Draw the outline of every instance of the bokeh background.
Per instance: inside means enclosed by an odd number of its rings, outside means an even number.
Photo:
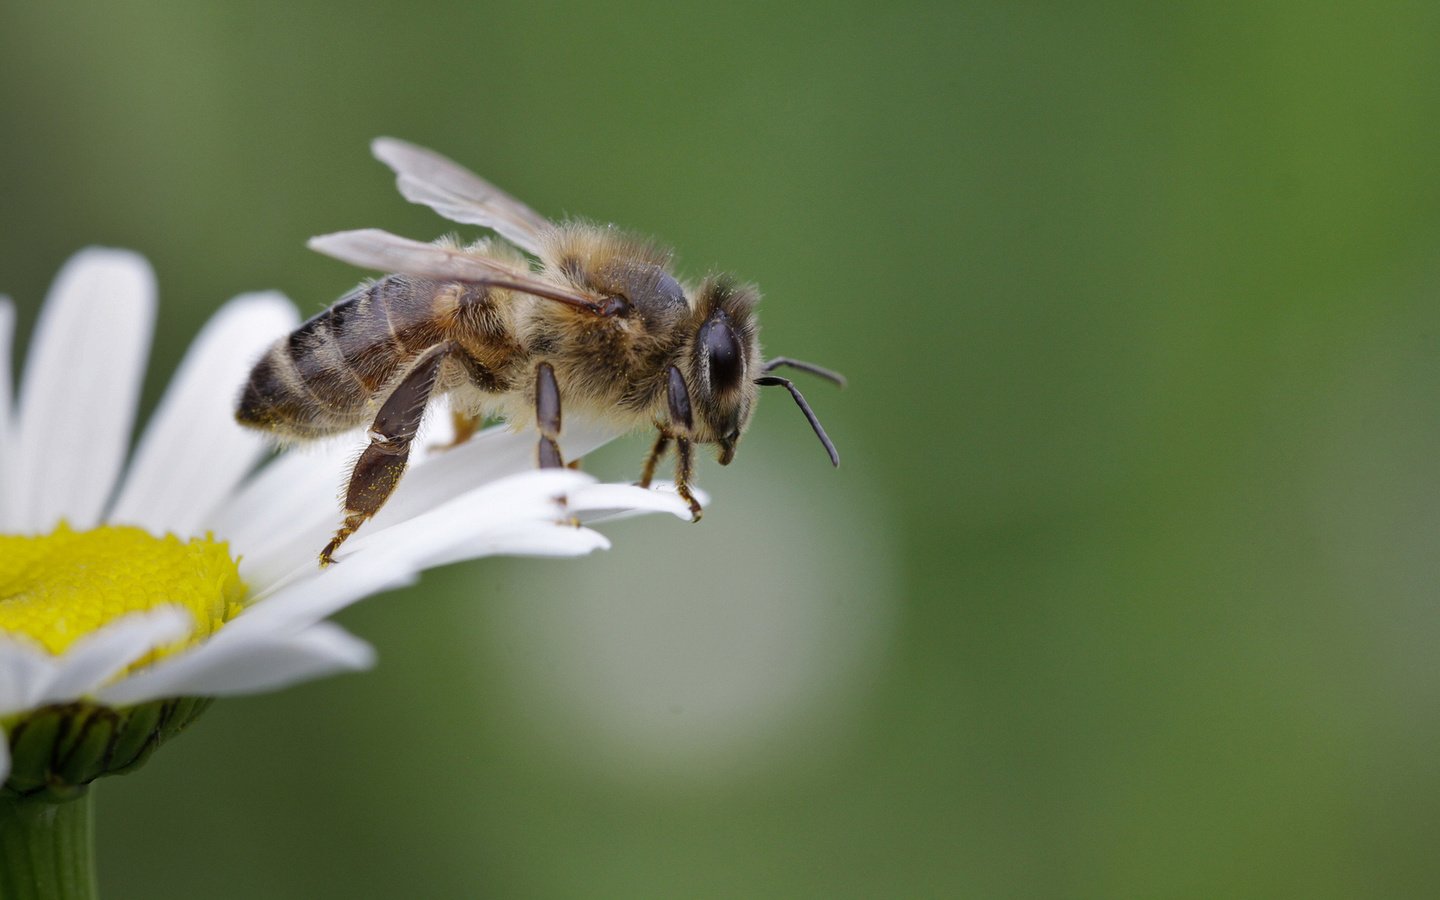
[[[1437,678],[1440,400],[1440,5],[1374,2],[661,4],[9,2],[0,5],[0,287],[18,300],[22,336],[61,261],[89,242],[137,248],[156,264],[163,300],[147,408],[201,322],[234,293],[275,287],[316,312],[360,275],[302,248],[312,233],[373,225],[428,239],[453,227],[400,199],[366,142],[389,133],[443,150],[550,214],[578,213],[651,231],[674,243],[689,275],[724,267],[763,285],[766,347],[845,370],[848,390],[804,382],[845,459],[834,472],[786,397],[768,395],[733,467],[702,466],[714,503],[701,526],[650,519],[613,527],[610,553],[577,562],[487,561],[429,574],[417,588],[371,600],[341,618],[380,649],[378,670],[218,706],[141,772],[97,786],[101,875],[107,897],[1402,897],[1440,892],[1440,682]],[[611,478],[633,478],[646,438],[607,447],[587,467]]]

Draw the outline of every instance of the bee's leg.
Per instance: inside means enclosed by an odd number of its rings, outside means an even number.
[[[467,412],[457,409],[452,409],[453,439],[447,443],[432,445],[431,450],[441,451],[453,449],[465,443],[475,435],[485,420],[484,412]],[[463,368],[474,386],[486,393],[497,393],[504,392],[501,383],[492,370],[487,367],[468,353],[462,351],[454,353],[453,357]],[[468,293],[461,297],[462,306],[476,296],[484,296]]]
[[[675,432],[677,464],[676,471],[676,489],[680,496],[688,502],[693,522],[698,522],[702,515],[702,507],[688,487],[693,470],[692,442],[693,418],[688,388],[681,372],[672,365],[668,371],[668,404],[672,428]]]
[[[645,461],[640,480],[638,483],[640,487],[646,488],[650,487],[657,466],[667,450],[672,439],[670,434],[661,430]]]
[[[536,368],[536,384],[535,401],[537,425],[541,435],[538,447],[539,468],[563,468],[564,464],[557,441],[561,428],[561,411],[559,391],[552,366],[547,362],[540,362]]]
[[[381,407],[369,432],[370,442],[355,464],[348,485],[345,503],[345,518],[341,527],[319,555],[323,567],[334,561],[334,553],[345,540],[378,511],[393,492],[406,467],[410,448],[435,385],[443,362],[454,347],[447,343],[433,347],[418,358]]]
[[[676,488],[680,496],[688,502],[692,517],[692,522],[699,522],[702,516],[702,509],[701,505],[689,489],[689,482],[693,472],[692,443],[689,439],[681,437],[676,439],[676,455],[677,459],[676,476]]]

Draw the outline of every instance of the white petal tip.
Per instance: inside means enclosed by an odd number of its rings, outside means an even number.
[[[276,290],[266,290],[245,293],[237,295],[230,301],[231,305],[249,308],[270,308],[292,314],[295,310],[295,304],[283,293]]]
[[[679,518],[690,520],[691,514],[688,503],[671,490],[642,488],[638,486],[617,484],[592,484],[571,492],[568,496],[568,505],[571,511],[602,514],[650,512],[667,512]]]
[[[132,272],[142,272],[148,275],[153,273],[149,263],[141,254],[127,249],[92,246],[81,249],[73,254],[66,263],[67,266],[97,266],[129,268]]]
[[[334,650],[334,659],[337,665],[353,671],[362,671],[374,668],[378,661],[378,654],[372,645],[357,639],[342,648],[338,647]]]
[[[68,259],[56,277],[56,284],[74,290],[84,284],[94,293],[99,293],[103,296],[137,296],[148,300],[156,294],[156,279],[152,267],[142,255],[130,250],[100,247],[88,247],[77,252]]]
[[[611,549],[612,543],[605,535],[591,529],[582,527],[574,530],[573,537],[568,539],[569,547],[576,555],[586,555],[598,551]]]
[[[372,140],[370,147],[373,156],[383,162],[387,161],[387,156],[398,150],[404,149],[406,143],[395,138],[386,136],[380,136]]]

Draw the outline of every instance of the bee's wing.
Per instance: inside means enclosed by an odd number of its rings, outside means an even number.
[[[429,206],[442,216],[456,222],[479,225],[492,229],[516,246],[533,254],[540,254],[541,237],[550,226],[546,219],[518,200],[448,158],[427,149],[393,138],[381,137],[372,142],[374,156],[396,172],[398,190],[408,201]]]
[[[601,298],[578,293],[536,278],[532,272],[499,261],[442,245],[411,240],[377,229],[363,229],[322,235],[309,239],[307,246],[318,252],[361,267],[437,279],[491,285],[565,303],[599,313],[609,310]]]

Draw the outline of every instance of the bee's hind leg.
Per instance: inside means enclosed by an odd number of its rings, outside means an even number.
[[[369,432],[370,442],[355,464],[348,485],[345,503],[345,518],[341,527],[320,554],[320,564],[325,567],[334,561],[334,554],[343,542],[380,509],[393,492],[406,467],[410,449],[445,359],[456,348],[448,342],[433,347],[420,356],[381,407]]]

